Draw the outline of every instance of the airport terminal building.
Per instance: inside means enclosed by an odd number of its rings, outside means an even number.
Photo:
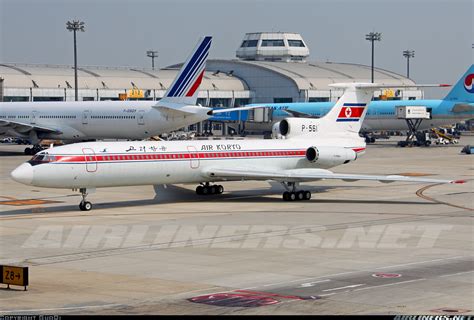
[[[310,51],[303,38],[297,33],[272,32],[272,33],[247,33],[236,52],[236,59],[222,59],[208,60],[203,82],[200,88],[198,103],[205,106],[226,108],[239,106],[251,103],[274,103],[336,101],[343,92],[328,87],[330,83],[345,82],[371,82],[371,66],[346,63],[322,62],[307,62]],[[91,67],[79,66],[78,71],[78,92],[80,101],[118,100],[125,97],[133,99],[159,100],[164,94],[177,74],[180,64],[157,70],[126,67]],[[0,66],[0,101],[74,101],[74,71],[72,66],[34,65],[3,63]],[[375,68],[374,78],[376,82],[398,85],[403,84],[415,84],[412,80],[391,71]],[[398,90],[394,91],[375,92],[376,99],[423,99],[423,92],[419,90]],[[245,121],[266,122],[271,121],[271,110],[257,115],[251,112]]]

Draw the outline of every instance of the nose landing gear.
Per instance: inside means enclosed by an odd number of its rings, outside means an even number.
[[[82,197],[82,201],[80,202],[79,207],[81,211],[90,211],[92,208],[92,203],[86,200],[87,194],[88,196],[87,189],[85,188],[81,188],[80,191]]]
[[[204,195],[221,194],[224,192],[224,187],[221,185],[210,185],[209,183],[205,183],[205,184],[197,186],[196,189],[196,194],[200,195]]]
[[[303,190],[297,191],[296,190],[297,186],[297,182],[286,182],[288,183],[282,182],[283,185],[287,191],[285,191],[282,195],[283,200],[285,201],[310,200],[311,198],[311,193],[312,192]]]

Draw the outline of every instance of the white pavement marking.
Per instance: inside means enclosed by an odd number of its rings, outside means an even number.
[[[450,274],[444,275],[439,276],[441,277],[447,277],[463,274],[470,273],[474,272],[474,270],[470,270],[472,271],[461,272]]]
[[[409,266],[407,265],[421,264],[431,262],[442,261],[455,259],[465,257],[470,257],[468,256],[456,256],[454,257],[446,258],[430,260],[425,260],[427,261],[409,263],[396,265],[381,267],[374,269],[376,270],[381,269],[385,269],[394,267]]]
[[[341,287],[333,288],[323,290],[321,290],[325,292],[329,291],[333,291],[347,288],[353,288],[365,285],[366,284],[356,284],[354,285],[345,286]]]
[[[272,286],[280,284],[284,284],[309,280],[314,280],[324,278],[328,278],[336,276],[343,275],[358,273],[363,272],[368,272],[381,269],[384,269],[397,267],[411,265],[422,264],[432,262],[449,260],[461,258],[473,258],[470,256],[456,256],[452,257],[440,259],[428,260],[423,261],[404,264],[393,265],[381,267],[370,269],[365,269],[354,271],[345,272],[333,274],[326,275],[318,277],[311,277],[292,280],[283,282],[273,283],[265,285],[254,286],[250,287],[242,288],[242,290],[255,289],[264,286]]]
[[[401,284],[414,282],[418,281],[427,280],[424,278],[420,278],[422,279],[417,279],[404,281],[400,282],[393,283],[382,285],[376,286],[372,286],[361,288],[355,290],[353,291],[358,291],[370,289],[382,287],[397,285]]]
[[[299,287],[313,287],[315,284],[320,283],[332,281],[329,279],[324,279],[326,280],[322,280],[313,282],[302,283]]]
[[[327,294],[323,294],[317,295],[320,297],[329,296],[337,294],[338,293],[329,293]]]

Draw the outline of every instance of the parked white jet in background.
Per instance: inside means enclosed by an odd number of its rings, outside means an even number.
[[[310,191],[298,190],[299,182],[326,179],[341,179],[345,181],[367,180],[442,183],[462,183],[463,181],[440,180],[393,175],[379,176],[352,174],[336,174],[327,169],[354,161],[365,151],[366,143],[358,134],[374,90],[387,86],[368,84],[349,83],[333,85],[346,90],[343,95],[327,115],[319,119],[290,118],[280,121],[280,133],[287,139],[263,140],[246,140],[138,142],[89,142],[56,147],[38,153],[29,161],[21,165],[11,173],[13,179],[24,184],[42,187],[79,189],[83,198],[79,206],[81,210],[91,210],[92,204],[85,199],[89,190],[101,187],[187,183],[201,184],[195,189],[198,194],[223,193],[222,185],[209,185],[213,182],[235,180],[273,180],[281,182],[287,191],[283,193],[283,200],[308,200],[312,197]]]
[[[27,147],[24,153],[33,154],[41,150],[38,143],[43,139],[57,139],[69,141],[80,141],[94,139],[143,139],[163,133],[172,131],[210,118],[213,114],[235,110],[247,110],[255,107],[247,107],[217,110],[196,105],[198,89],[203,77],[206,62],[210,49],[212,37],[206,36],[200,40],[192,53],[182,67],[178,75],[161,100],[157,101],[111,101],[89,102],[4,102],[0,103],[0,135],[29,139],[36,146],[32,149]]]

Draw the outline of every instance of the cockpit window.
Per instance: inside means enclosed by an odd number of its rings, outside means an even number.
[[[33,156],[31,160],[27,161],[33,166],[56,161],[56,157],[54,155],[50,155],[46,152],[42,153],[39,153]]]

